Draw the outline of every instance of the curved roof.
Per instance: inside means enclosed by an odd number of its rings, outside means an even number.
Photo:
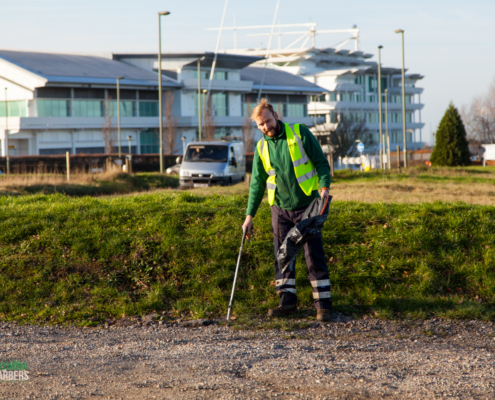
[[[122,85],[133,85],[156,86],[158,82],[158,75],[154,73],[120,61],[95,56],[49,53],[0,50],[0,58],[1,58],[35,74],[46,78],[48,82],[61,83],[78,83],[115,84],[115,79],[121,76],[125,78],[120,81]],[[164,77],[163,86],[175,86],[180,87],[181,85],[168,78]]]

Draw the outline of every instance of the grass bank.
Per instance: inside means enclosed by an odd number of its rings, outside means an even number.
[[[102,198],[73,198],[61,195],[41,195],[0,198],[0,320],[70,323],[93,326],[107,319],[166,310],[170,316],[192,318],[224,315],[227,307],[241,234],[240,224],[243,219],[247,200],[246,196],[198,196],[189,193],[157,194]],[[424,318],[434,315],[439,317],[493,319],[495,315],[495,208],[457,203],[401,204],[334,202],[323,232],[326,256],[329,263],[335,307],[346,313],[368,313],[385,318],[399,317]],[[255,220],[256,234],[245,244],[234,314],[248,317],[264,313],[278,302],[274,293],[272,241],[269,206],[264,202]],[[311,290],[303,262],[299,262],[297,283],[301,307],[312,306]]]
[[[118,173],[111,172],[96,174],[82,173],[72,174],[69,184],[66,180],[66,176],[58,174],[13,174],[9,176],[5,175],[0,176],[0,195],[15,195],[48,194],[60,193],[72,196],[96,196],[133,193],[165,188],[178,188],[179,184],[178,177],[171,176],[155,173],[139,173],[131,175],[124,173]]]

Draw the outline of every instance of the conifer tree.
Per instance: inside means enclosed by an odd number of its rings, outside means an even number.
[[[436,135],[436,142],[430,160],[432,165],[443,166],[463,166],[470,165],[470,154],[466,137],[466,133],[464,125],[458,111],[454,105],[450,103],[448,108],[443,117],[439,125]]]

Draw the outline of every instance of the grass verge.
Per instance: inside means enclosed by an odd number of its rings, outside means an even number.
[[[50,322],[95,325],[107,318],[143,314],[153,311],[167,311],[171,317],[196,318],[224,315],[227,308],[241,233],[240,225],[244,217],[247,196],[199,196],[188,193],[163,193],[103,198],[74,198],[58,194],[0,198],[0,319],[43,323]],[[335,308],[347,314],[372,314],[381,318],[425,318],[429,317],[494,319],[495,315],[495,207],[459,203],[386,204],[380,203],[334,202],[323,232],[325,251],[329,266]],[[262,314],[277,304],[273,279],[273,253],[269,206],[263,203],[255,220],[256,232],[245,244],[233,313],[241,318]],[[297,282],[300,306],[309,309],[312,305],[311,290],[302,258],[297,263]]]

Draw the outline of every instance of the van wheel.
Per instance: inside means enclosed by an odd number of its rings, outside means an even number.
[[[229,178],[229,180],[227,184],[227,186],[232,186],[232,178]]]

